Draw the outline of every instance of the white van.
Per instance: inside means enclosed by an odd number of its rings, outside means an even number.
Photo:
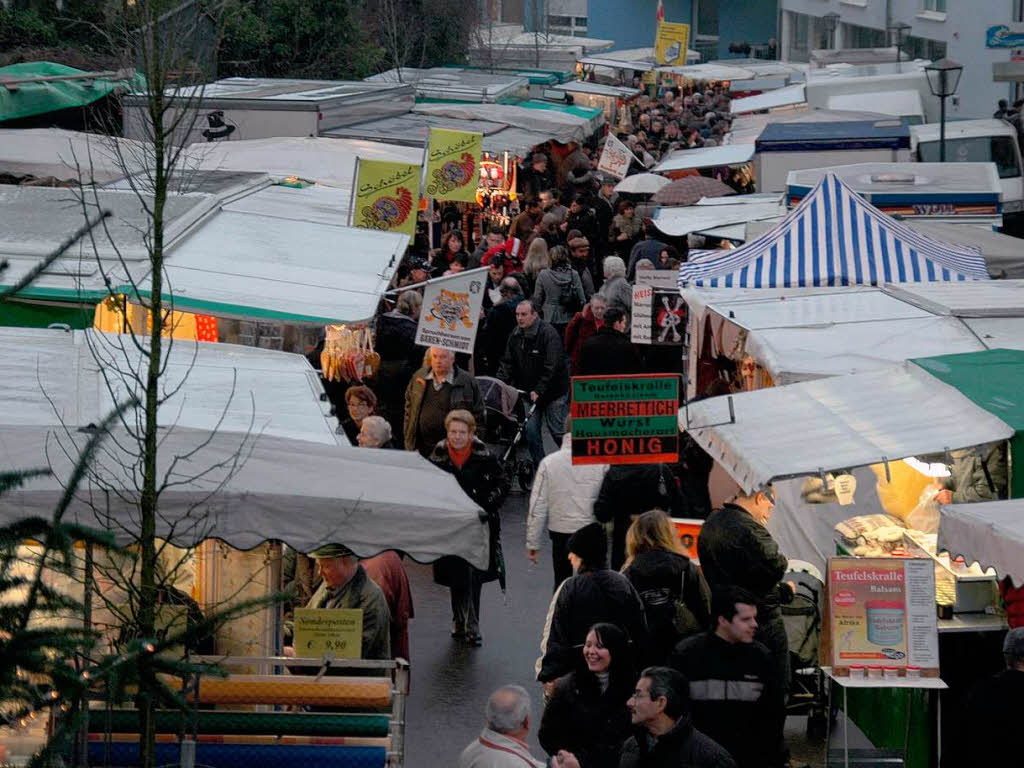
[[[983,120],[952,121],[946,123],[946,162],[991,162],[995,164],[1002,190],[1003,230],[1006,234],[1024,235],[1024,177],[1022,173],[1022,159],[1015,128],[1005,121],[987,119]],[[936,123],[910,126],[911,155],[916,162],[938,162],[940,155],[940,125]]]

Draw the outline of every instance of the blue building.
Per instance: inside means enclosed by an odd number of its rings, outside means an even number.
[[[768,41],[778,37],[779,0],[663,0],[666,21],[689,23],[691,27],[690,48],[701,53],[703,60],[768,56]],[[655,33],[657,0],[503,0],[503,4],[516,5],[522,9],[524,25],[531,32],[539,27],[547,32],[614,40],[616,49],[652,47]]]

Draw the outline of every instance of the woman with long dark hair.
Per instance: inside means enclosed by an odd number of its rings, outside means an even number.
[[[538,736],[541,745],[552,757],[564,750],[576,756],[581,768],[618,768],[621,744],[630,736],[630,713],[625,703],[633,694],[637,676],[627,635],[616,624],[599,623],[592,626],[587,634],[576,669],[558,680],[542,718]]]

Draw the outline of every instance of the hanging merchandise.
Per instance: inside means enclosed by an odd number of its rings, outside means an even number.
[[[375,375],[381,363],[380,355],[373,348],[372,333],[368,327],[333,326],[327,326],[324,347],[320,359],[322,377],[329,381],[360,382]]]

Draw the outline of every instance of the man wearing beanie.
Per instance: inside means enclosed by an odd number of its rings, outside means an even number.
[[[968,713],[972,721],[964,732],[971,734],[969,751],[966,755],[974,764],[988,766],[1001,766],[1020,765],[1023,760],[1018,731],[1024,720],[1024,626],[1010,630],[1004,638],[1003,651],[1006,669],[992,677],[982,681],[975,689],[964,712]]]
[[[590,626],[600,622],[613,623],[629,635],[635,654],[642,660],[647,650],[647,631],[643,605],[637,592],[624,576],[607,568],[607,539],[602,524],[593,522],[576,531],[568,541],[569,557],[576,574],[563,582],[553,597],[541,643],[542,657],[538,660],[537,679],[545,684],[550,683],[573,670]]]

